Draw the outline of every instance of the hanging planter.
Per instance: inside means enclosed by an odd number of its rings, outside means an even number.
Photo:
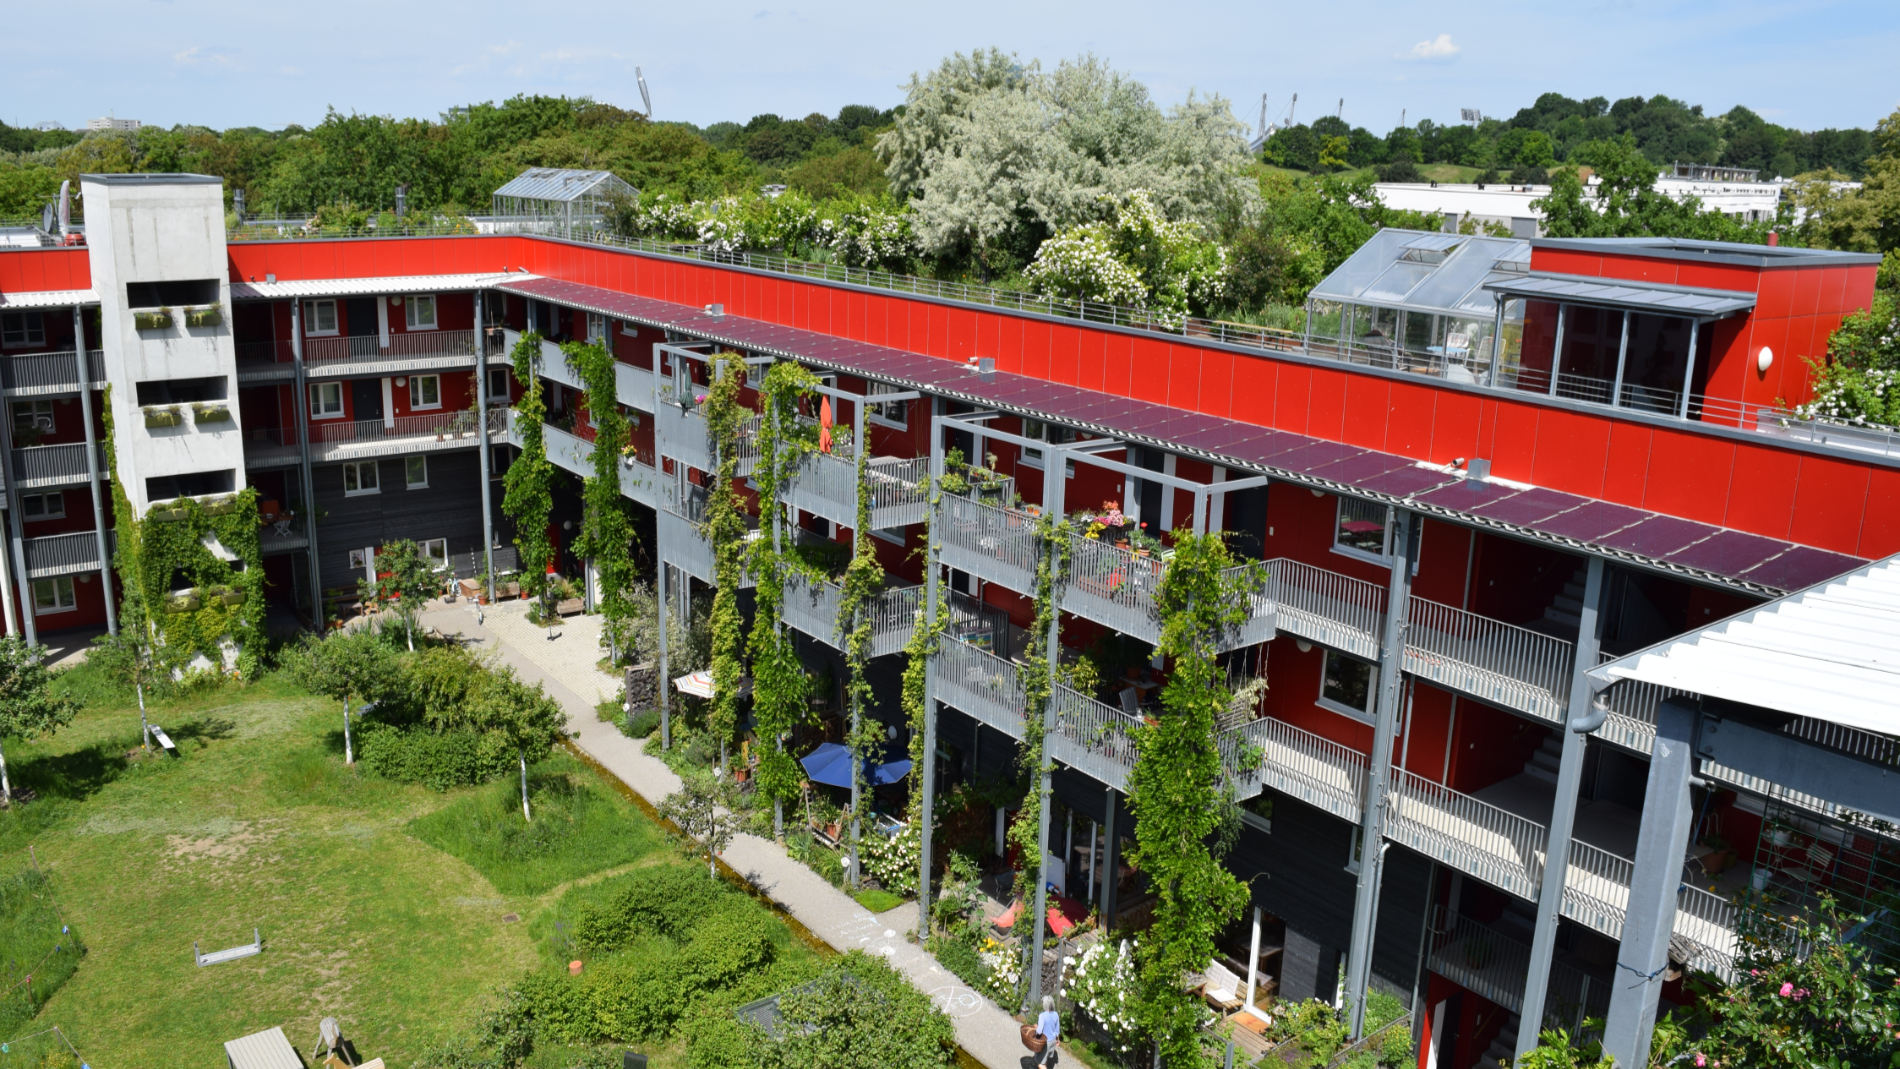
[[[149,429],[182,426],[184,422],[184,416],[176,406],[153,406],[142,409],[145,426]]]
[[[168,307],[134,312],[134,320],[135,328],[139,330],[157,330],[168,329],[172,326],[174,321],[172,313]]]
[[[167,613],[178,614],[198,611],[202,606],[202,601],[195,591],[187,594],[173,596],[165,601],[164,608]]]
[[[223,310],[221,305],[209,305],[186,310],[185,315],[187,327],[211,327],[221,325],[223,321]]]
[[[215,423],[228,423],[233,419],[228,405],[221,403],[198,403],[193,405],[194,422],[200,425]]]
[[[231,514],[237,512],[239,505],[238,499],[234,494],[212,501],[204,503],[202,507],[205,514],[209,516],[218,516]]]

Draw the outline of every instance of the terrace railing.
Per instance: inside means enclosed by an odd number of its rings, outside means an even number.
[[[13,450],[13,477],[15,486],[21,490],[85,482],[89,476],[86,445],[82,442],[54,445],[20,447]],[[95,460],[102,477],[109,475],[102,446],[95,446]]]
[[[313,456],[326,460],[356,452],[366,456],[398,450],[426,449],[436,445],[443,447],[468,447],[477,444],[478,432],[474,414],[465,409],[382,420],[313,423],[310,428]],[[506,418],[501,409],[488,413],[490,431],[493,435],[505,429]]]
[[[29,538],[23,541],[28,578],[34,579],[73,574],[97,569],[100,565],[98,538],[93,530]]]
[[[881,530],[923,523],[927,497],[923,485],[928,475],[928,458],[871,457],[866,462],[866,477],[872,528]],[[813,453],[804,456],[795,477],[791,480],[785,500],[793,506],[849,527],[857,523],[857,474],[855,458],[835,454]]]
[[[1362,819],[1369,764],[1368,756],[1277,719],[1265,717],[1250,722],[1241,729],[1247,742],[1263,754],[1263,784],[1356,824]]]
[[[1573,644],[1554,637],[1414,596],[1410,601],[1404,669],[1417,676],[1510,709],[1551,721],[1559,721],[1567,704]]]
[[[1394,769],[1388,823],[1390,837],[1417,852],[1533,902],[1538,895],[1547,836],[1545,826],[1408,772]]]
[[[260,467],[294,463],[298,461],[301,455],[299,434],[295,428],[254,428],[248,427],[243,430],[244,452],[247,466]]]
[[[305,364],[314,371],[332,365],[354,363],[378,363],[444,357],[466,357],[472,360],[476,354],[476,340],[473,330],[447,330],[391,334],[385,347],[379,335],[307,338],[304,343]]]
[[[948,494],[940,496],[940,522],[935,526],[942,545],[942,559],[947,566],[1017,591],[1034,592],[1037,566],[1045,549],[1035,530],[1036,520],[1023,513]]]
[[[1378,660],[1387,594],[1382,586],[1281,557],[1267,563],[1271,596],[1277,609],[1276,627],[1367,660]]]
[[[1023,720],[1025,701],[1018,664],[956,639],[945,637],[939,644],[936,676],[942,700],[984,724],[1015,739],[1021,739],[1024,733]]]
[[[1055,708],[1055,730],[1047,739],[1049,756],[1125,793],[1137,756],[1134,733],[1142,724],[1141,719],[1086,696],[1059,682],[1054,688],[1051,698]]]
[[[80,384],[74,350],[67,351],[8,355],[0,358],[0,390],[11,396],[26,396],[77,392]],[[96,349],[88,352],[88,370],[91,385],[101,385],[105,382],[104,351]]]
[[[1440,907],[1434,911],[1429,962],[1431,970],[1514,1012],[1522,1011],[1524,986],[1529,967],[1529,948],[1479,922]],[[1542,1028],[1561,1028],[1577,1033],[1584,1018],[1602,1016],[1607,1010],[1610,992],[1608,985],[1559,962],[1552,965]]]

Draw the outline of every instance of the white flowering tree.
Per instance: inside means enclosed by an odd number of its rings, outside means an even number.
[[[1204,238],[1197,223],[1169,221],[1149,189],[1136,189],[1113,201],[1111,220],[1076,227],[1044,242],[1024,275],[1040,292],[1107,303],[1144,306],[1162,313],[1163,320],[1177,327],[1187,314],[1212,306],[1224,292],[1227,263],[1225,249]]]
[[[1110,226],[1094,222],[1072,229],[1042,242],[1035,259],[1023,274],[1039,292],[1061,297],[1114,305],[1141,306],[1147,302],[1148,289],[1133,267],[1119,257]]]
[[[873,835],[863,843],[862,861],[865,871],[877,880],[884,889],[893,893],[907,896],[915,893],[921,857],[920,835],[916,825],[907,823],[890,835]]]
[[[1812,419],[1855,426],[1900,428],[1900,315],[1892,298],[1877,293],[1871,308],[1849,315],[1829,339],[1827,361],[1812,361],[1811,401],[1798,407],[1799,414]]]
[[[816,240],[828,245],[842,262],[855,267],[875,267],[890,271],[901,271],[922,251],[911,225],[912,216],[908,207],[885,197],[857,203],[836,214],[835,218],[821,219],[816,226]]]
[[[1136,1023],[1136,970],[1132,948],[1126,939],[1112,944],[1106,941],[1097,942],[1077,959],[1065,959],[1067,979],[1062,993],[1102,1028],[1118,1053],[1128,1053],[1139,1039]]]

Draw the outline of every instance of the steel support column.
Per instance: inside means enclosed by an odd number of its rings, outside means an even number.
[[[1625,1069],[1639,1069],[1647,1064],[1677,907],[1683,864],[1693,823],[1690,787],[1695,771],[1694,729],[1697,717],[1694,698],[1674,697],[1665,700],[1658,706],[1656,739],[1652,753],[1623,934],[1617,960],[1603,1044],[1604,1052]]]
[[[98,444],[95,432],[90,386],[91,380],[82,309],[78,304],[73,309],[75,356],[77,366],[88,475],[95,522],[95,532],[100,562],[99,571],[109,634],[118,634],[116,610],[111,573],[111,561],[105,524],[104,503],[98,463]]]
[[[1382,643],[1378,697],[1365,804],[1361,822],[1360,860],[1347,965],[1347,997],[1351,1004],[1351,1034],[1355,1039],[1364,1035],[1365,997],[1370,978],[1373,932],[1378,900],[1379,874],[1383,859],[1383,823],[1403,688],[1403,660],[1411,580],[1410,562],[1415,555],[1416,518],[1404,510],[1394,510],[1387,615]]]
[[[1563,738],[1555,797],[1547,835],[1547,845],[1518,1032],[1520,1058],[1537,1046],[1562,912],[1563,890],[1566,882],[1577,801],[1587,747],[1588,732],[1559,728]],[[1595,667],[1600,637],[1600,614],[1604,591],[1605,559],[1593,555],[1588,562],[1565,718],[1587,711],[1593,696],[1587,671]]]
[[[923,686],[923,762],[921,772],[922,799],[919,812],[920,852],[917,937],[920,945],[930,933],[931,867],[935,792],[937,703],[935,697],[935,651],[940,592],[940,567],[937,518],[935,514],[940,481],[944,473],[944,454],[941,429],[932,419],[929,479],[926,489],[926,507],[933,511],[926,526],[925,585],[926,627],[932,637],[927,649]],[[933,408],[940,407],[941,401],[933,401]]]
[[[1032,958],[1030,964],[1029,1012],[1040,1012],[1042,988],[1042,965],[1047,907],[1047,873],[1043,862],[1047,855],[1050,829],[1053,761],[1048,755],[1047,741],[1055,732],[1055,705],[1053,688],[1060,660],[1060,625],[1063,576],[1056,572],[1056,564],[1067,555],[1052,538],[1046,549],[1052,574],[1051,595],[1053,602],[1050,625],[1045,638],[1045,665],[1049,676],[1050,692],[1042,713],[1043,747],[1036,782],[1038,797],[1038,854],[1032,861],[1037,874],[1034,901]],[[1043,502],[1044,512],[1054,523],[1057,538],[1066,538],[1068,529],[1062,522],[1068,450],[1053,446],[1045,451]]]
[[[12,463],[13,421],[10,404],[0,425],[0,463],[5,469],[5,496],[10,538],[13,573],[19,592],[21,621],[25,641],[30,646],[38,645],[36,621],[36,606],[25,555],[20,494]]]
[[[494,543],[492,516],[492,447],[488,429],[489,407],[486,384],[488,372],[487,364],[485,324],[486,291],[477,290],[475,294],[475,313],[476,387],[478,406],[478,428],[480,447],[480,493],[482,514],[483,556],[488,603],[492,606],[495,602],[493,547]]]
[[[296,396],[293,406],[293,412],[299,448],[300,469],[303,483],[306,548],[312,605],[311,610],[311,625],[321,634],[324,626],[324,608],[318,552],[317,511],[309,441],[308,387],[303,349],[303,331],[301,321],[302,300],[293,299],[291,303],[291,345]]]

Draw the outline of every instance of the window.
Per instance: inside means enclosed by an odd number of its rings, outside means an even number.
[[[69,576],[33,580],[33,591],[36,615],[55,613],[72,610],[76,607],[74,580]]]
[[[510,402],[512,393],[510,371],[506,368],[490,368],[488,375],[488,400],[491,405],[505,405]]]
[[[16,432],[28,427],[34,428],[40,435],[55,433],[54,401],[49,400],[15,401],[12,410],[14,426]]]
[[[221,289],[219,279],[209,279],[154,282],[128,282],[126,286],[128,307],[135,309],[215,304],[219,302]]]
[[[354,549],[349,551],[349,566],[354,571],[367,571],[368,553],[366,549]]]
[[[424,556],[437,564],[438,568],[446,568],[449,562],[446,539],[442,538],[419,540],[418,546]]]
[[[380,489],[378,481],[378,461],[367,461],[347,463],[343,465],[345,496],[355,496],[379,493]]]
[[[1377,689],[1378,672],[1375,666],[1332,650],[1326,650],[1319,706],[1368,722],[1373,720]]]
[[[428,476],[426,456],[410,456],[405,460],[406,489],[413,489],[426,488],[428,484]]]
[[[63,518],[65,514],[64,507],[64,494],[60,490],[42,493],[21,495],[22,517],[26,522]]]
[[[146,380],[135,383],[138,404],[143,406],[227,400],[229,382],[225,376],[209,376],[211,377]]]
[[[435,300],[434,295],[417,295],[404,298],[406,328],[410,330],[433,330],[437,327]]]
[[[1341,496],[1338,500],[1334,551],[1383,562],[1388,553],[1390,524],[1389,517],[1390,511],[1387,506]]]
[[[9,348],[44,345],[45,337],[42,313],[35,311],[0,314],[0,345]]]
[[[1053,444],[1066,444],[1077,440],[1076,432],[1072,428],[1048,425],[1040,421],[1024,418],[1022,436],[1032,440],[1049,442]],[[1044,458],[1043,450],[1024,446],[1020,463],[1033,467],[1042,468]],[[1074,468],[1072,460],[1066,467],[1065,475],[1073,478]]]
[[[497,480],[503,478],[512,463],[514,453],[512,447],[507,445],[491,445],[490,477]]]
[[[592,344],[606,345],[609,340],[609,321],[606,317],[598,313],[589,312],[587,316],[588,341]]]
[[[146,479],[147,500],[152,502],[171,501],[183,497],[200,497],[209,495],[230,493],[235,490],[236,476],[235,468],[164,476],[150,477]]]
[[[305,321],[304,326],[306,335],[333,335],[338,333],[338,325],[335,300],[310,300],[305,302]]]
[[[440,375],[412,375],[409,379],[409,401],[411,409],[441,408]]]
[[[343,384],[339,382],[310,383],[310,413],[312,419],[338,418],[344,416],[343,395]]]
[[[904,430],[907,426],[907,401],[878,402],[867,401],[867,414],[873,422]],[[897,388],[886,384],[872,383],[868,395],[874,397],[878,395],[900,392]]]

